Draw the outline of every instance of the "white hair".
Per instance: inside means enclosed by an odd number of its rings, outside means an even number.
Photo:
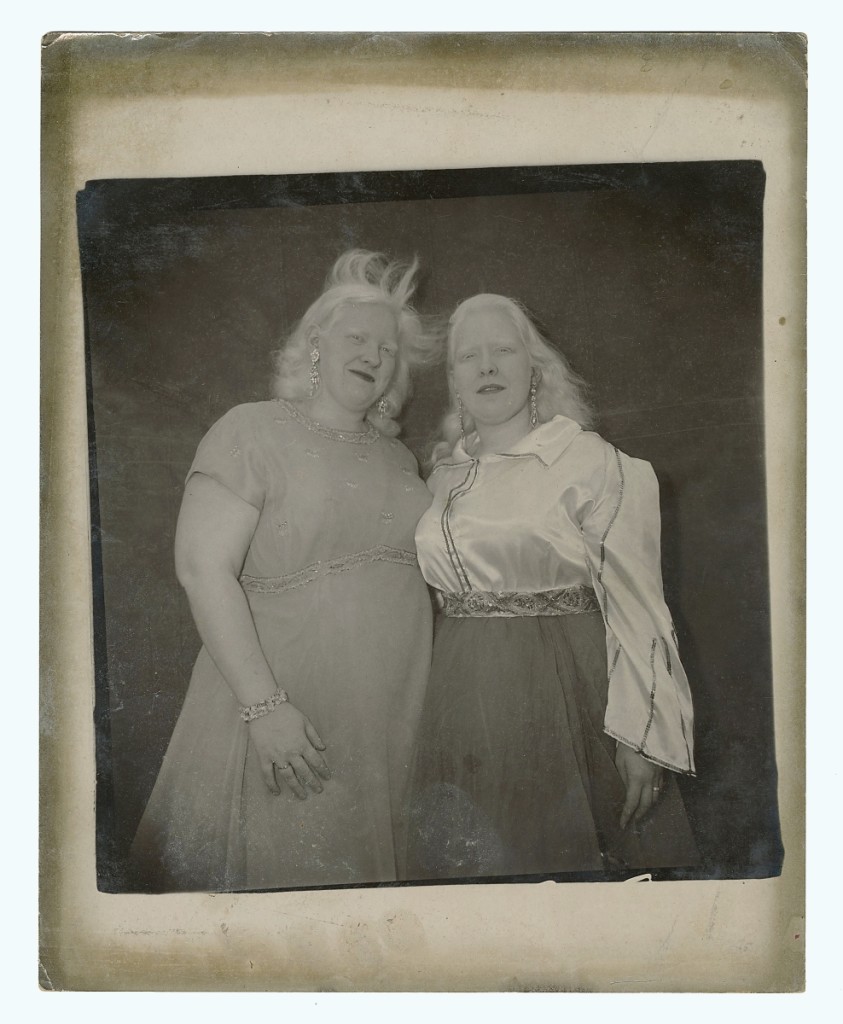
[[[577,422],[584,429],[590,429],[594,420],[593,411],[586,397],[587,385],[570,367],[563,355],[546,341],[532,321],[526,309],[516,300],[497,294],[478,294],[464,301],[457,306],[448,323],[447,344],[448,382],[450,404],[440,426],[440,439],[434,448],[431,460],[432,465],[449,455],[464,429],[467,438],[476,430],[473,419],[464,408],[461,422],[458,402],[451,372],[453,365],[456,332],[464,320],[473,313],[488,309],[498,310],[509,317],[528,353],[532,366],[540,371],[536,394],[536,403],[539,422],[545,422],[557,415],[563,415]]]
[[[345,304],[376,303],[391,309],[395,314],[398,330],[398,349],[393,376],[383,396],[387,412],[381,416],[377,402],[367,411],[366,419],[388,436],[396,436],[400,429],[396,420],[411,391],[411,368],[434,360],[440,348],[440,340],[424,328],[422,319],[410,304],[415,288],[415,277],[418,267],[417,258],[409,264],[391,260],[383,254],[352,248],[337,259],[327,279],[323,292],[310,306],[293,329],[282,348],[275,355],[274,393],[279,397],[295,401],[309,396],[310,390],[310,352],[313,329],[328,327]]]

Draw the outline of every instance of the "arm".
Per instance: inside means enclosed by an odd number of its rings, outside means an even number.
[[[629,458],[601,441],[603,466],[593,504],[582,525],[587,558],[606,627],[609,684],[605,731],[618,741],[616,764],[628,790],[621,825],[644,816],[657,798],[663,768],[693,775],[693,711],[688,683],[679,656],[670,614],[664,602],[660,563],[660,519],[658,485],[650,464]]]
[[[175,549],[176,573],[186,592],[197,628],[207,651],[241,705],[250,705],[270,697],[281,681],[275,679],[263,653],[247,601],[238,578],[259,517],[258,510],[209,476],[194,472],[188,480],[178,520]],[[322,788],[319,777],[328,778],[328,769],[321,752],[325,748],[309,719],[287,702],[273,712],[249,723],[250,737],[256,746],[267,787],[275,793],[280,793],[274,766],[292,766],[282,771],[282,778],[298,797],[306,798],[305,784],[318,793]]]

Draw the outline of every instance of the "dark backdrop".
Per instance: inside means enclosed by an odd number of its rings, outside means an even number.
[[[203,432],[236,403],[268,398],[272,351],[321,289],[326,272],[340,251],[355,246],[421,258],[423,271],[417,304],[422,313],[448,313],[460,299],[488,290],[524,301],[592,387],[601,433],[631,455],[652,461],[662,486],[664,580],[695,702],[698,778],[680,781],[704,859],[699,877],[752,877],[778,874],[781,865],[772,720],[762,392],[761,250],[764,171],[756,162],[689,163],[90,182],[77,200],[88,353],[96,672],[98,880],[105,891],[122,888],[120,865],[150,792],[179,710],[200,641],[174,574],[171,548],[184,477]],[[422,456],[445,406],[442,369],[421,376],[404,419],[404,441]]]

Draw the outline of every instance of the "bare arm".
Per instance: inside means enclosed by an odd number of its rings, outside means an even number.
[[[187,594],[195,623],[208,652],[240,703],[249,705],[268,698],[278,686],[267,663],[260,645],[245,595],[238,580],[259,516],[259,511],[208,476],[194,474],[187,483],[178,521],[175,546],[176,573]]]
[[[259,516],[258,511],[208,475],[194,474],[187,483],[176,531],[175,557],[177,577],[186,591],[196,625],[208,653],[241,705],[255,704],[271,696],[283,681],[276,680],[264,655],[239,577]],[[283,779],[301,798],[306,795],[302,783],[317,792],[322,791],[318,776],[329,777],[321,752],[325,747],[309,720],[290,704],[284,704],[272,713],[249,723],[250,735],[258,749],[265,779],[272,792],[279,792],[273,765],[281,766]]]

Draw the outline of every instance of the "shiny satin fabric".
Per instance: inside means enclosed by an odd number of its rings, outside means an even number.
[[[667,768],[693,775],[693,708],[687,679],[680,661],[672,621],[664,601],[660,562],[660,520],[657,482],[650,464],[627,456],[566,417],[558,416],[533,431],[507,453],[472,457],[462,442],[435,469],[428,483],[434,501],[420,521],[415,535],[420,568],[428,583],[442,592],[502,591],[532,593],[584,585],[594,587],[604,620],[609,671],[608,703],[604,724],[605,732]]]

